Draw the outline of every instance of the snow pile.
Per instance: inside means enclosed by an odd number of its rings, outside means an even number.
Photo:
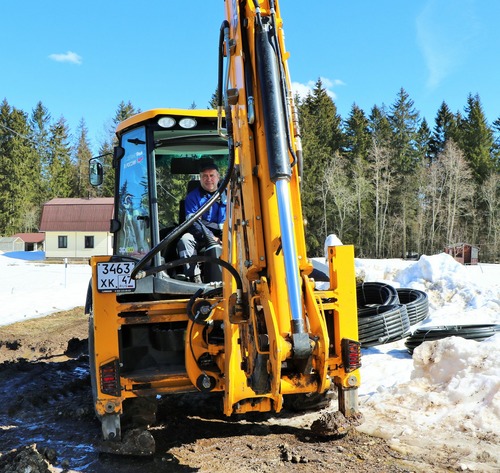
[[[466,431],[499,432],[500,420],[500,333],[480,343],[456,337],[452,337],[433,343],[424,343],[416,348],[413,356],[414,370],[411,376],[413,386],[419,384],[423,392],[428,393],[426,396],[410,397],[413,407],[428,412],[434,411],[441,425],[446,424],[453,430]],[[405,387],[399,387],[398,392],[405,395]],[[420,423],[434,419],[430,417],[424,419],[420,418]],[[450,406],[457,407],[450,410]]]
[[[88,286],[91,275],[91,267],[87,264],[49,264],[42,261],[38,262],[32,262],[10,258],[5,255],[0,255],[0,325],[6,325],[21,320],[39,317],[63,310],[67,310],[75,307],[84,305]]]
[[[385,416],[396,413],[402,423],[416,430],[431,428],[436,426],[450,431],[473,432],[482,431],[500,434],[500,333],[482,342],[452,337],[432,342],[426,342],[416,348],[413,357],[413,370],[406,381],[387,388],[380,386],[364,403],[363,411],[370,416],[378,414]],[[390,437],[390,426],[385,426],[386,432]],[[385,369],[379,374],[386,374]],[[392,434],[398,434],[396,429]]]
[[[499,265],[489,264],[481,264],[474,266],[464,266],[455,261],[450,255],[443,253],[438,255],[428,256],[423,256],[416,262],[411,262],[393,259],[387,260],[356,260],[356,274],[366,281],[386,282],[396,287],[405,287],[422,290],[429,296],[430,316],[422,325],[427,326],[495,323],[500,324],[500,279],[498,269]]]
[[[391,284],[395,287],[401,286],[395,281],[395,277],[400,271],[412,266],[416,263],[415,262],[398,259],[361,259],[355,258],[355,264],[356,276],[367,282],[378,282]]]
[[[389,440],[394,448],[404,451],[412,448],[423,454],[430,448],[434,452],[441,448],[444,456],[450,455],[450,464],[461,470],[500,471],[500,380],[500,333],[482,342],[455,337],[424,343],[416,348],[412,358],[405,349],[404,340],[362,350],[361,386],[359,392],[361,409],[366,419],[360,430]],[[428,294],[430,305],[430,316],[420,326],[466,325],[475,324],[500,324],[500,265],[462,266],[449,255],[441,254],[432,256],[423,256],[416,262],[397,260],[356,260],[356,273],[368,281],[386,282],[396,287],[406,287],[422,290]]]
[[[424,455],[429,448],[434,452],[442,450],[444,458],[449,454],[448,465],[460,470],[483,471],[500,471],[500,451],[498,447],[500,440],[500,333],[482,342],[455,337],[424,343],[414,350],[412,364],[396,361],[395,352],[403,349],[401,341],[398,348],[395,343],[383,360],[380,356],[378,365],[372,359],[374,353],[363,354],[362,384],[365,379],[367,360],[371,377],[372,389],[375,376],[371,371],[379,368],[378,373],[381,382],[375,390],[365,396],[367,385],[361,384],[360,407],[366,421],[359,427],[360,431],[387,439],[395,449],[403,452],[412,451]],[[394,382],[388,387],[384,386],[388,379]],[[406,377],[403,371],[404,365],[408,369]]]

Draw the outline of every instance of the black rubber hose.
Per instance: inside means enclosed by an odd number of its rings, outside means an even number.
[[[219,46],[218,65],[218,76],[217,99],[217,106],[222,108],[223,86],[223,82],[224,46],[224,30],[230,27],[228,20],[224,20],[220,28]]]
[[[415,348],[425,342],[438,340],[453,336],[479,341],[482,341],[492,336],[497,332],[500,331],[500,324],[472,324],[470,325],[459,325],[443,326],[423,327],[416,330],[409,336],[405,342],[408,352],[412,355]]]
[[[383,305],[364,310],[362,315],[358,315],[358,328],[359,340],[362,347],[368,347],[393,342],[404,338],[409,335],[410,324],[405,304],[397,304],[395,305]]]
[[[424,292],[419,290],[407,288],[396,288],[400,302],[406,305],[411,326],[421,322],[427,318],[429,314],[429,303],[427,294]]]
[[[160,271],[166,271],[169,269],[187,264],[191,264],[200,262],[207,263],[217,264],[229,271],[235,280],[238,290],[243,290],[243,285],[241,277],[237,270],[229,263],[221,259],[202,255],[197,255],[189,257],[167,262],[157,267],[144,270],[138,273],[137,278],[140,279],[156,273]]]
[[[359,340],[363,347],[373,346],[388,343],[408,337],[410,333],[410,326],[415,325],[428,317],[429,307],[427,294],[421,291],[413,289],[397,289],[387,283],[371,282],[364,282],[356,286],[358,313],[358,322]]]
[[[388,284],[376,282],[364,282],[356,285],[356,289],[358,312],[363,312],[365,308],[370,309],[376,305],[395,305],[400,303],[396,289]]]

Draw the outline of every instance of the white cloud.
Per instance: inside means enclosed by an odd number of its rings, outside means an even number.
[[[427,86],[431,89],[438,87],[442,81],[459,69],[465,63],[473,48],[479,29],[479,25],[476,18],[474,0],[458,0],[459,5],[451,4],[443,4],[436,0],[428,0],[416,20],[417,40],[427,66],[428,72]]]
[[[80,65],[82,64],[82,57],[76,53],[71,51],[67,51],[66,53],[52,54],[51,53],[48,57],[53,60],[57,62],[62,62],[75,64]]]
[[[308,96],[306,95],[312,94],[315,87],[317,81],[310,80],[305,84],[297,82],[292,82],[292,88],[294,95],[298,95],[302,100]],[[338,79],[331,80],[331,79],[324,77],[320,77],[322,84],[325,89],[327,94],[334,100],[335,100],[337,96],[335,92],[331,89],[335,87],[345,85],[345,83]]]

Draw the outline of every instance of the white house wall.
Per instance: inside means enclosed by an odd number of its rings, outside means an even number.
[[[47,231],[45,235],[45,256],[48,258],[89,258],[94,255],[112,255],[112,235],[108,232],[74,232],[56,231],[58,232]],[[85,248],[85,236],[94,236],[94,248]],[[67,248],[58,248],[59,236],[67,236]]]

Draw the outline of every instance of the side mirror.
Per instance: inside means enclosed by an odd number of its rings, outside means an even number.
[[[99,158],[93,158],[89,160],[89,180],[91,185],[95,187],[100,186],[103,182],[103,166]]]

